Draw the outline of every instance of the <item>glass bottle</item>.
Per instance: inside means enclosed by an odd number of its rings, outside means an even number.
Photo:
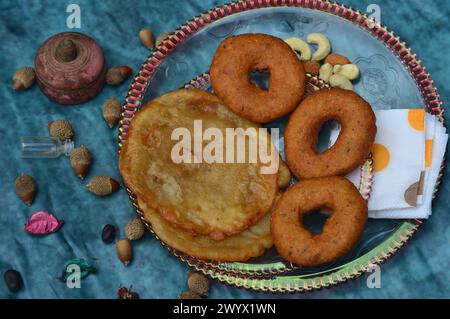
[[[54,158],[58,157],[63,154],[68,157],[74,146],[74,141],[68,140],[62,142],[58,140],[54,139],[50,137],[41,137],[29,136],[27,137],[21,137],[21,158]]]

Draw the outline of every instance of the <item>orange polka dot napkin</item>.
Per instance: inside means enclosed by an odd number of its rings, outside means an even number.
[[[369,211],[369,217],[376,218],[411,219],[409,218],[422,219],[427,219],[432,213],[432,201],[434,194],[435,186],[439,176],[448,141],[448,135],[444,126],[438,121],[434,117],[430,116],[430,118],[426,118],[426,125],[433,127],[432,121],[434,124],[434,129],[426,132],[425,151],[425,171],[422,190],[422,193],[419,197],[419,201],[416,207],[413,207],[401,209],[376,211]],[[432,138],[430,135],[432,130],[433,133]]]
[[[372,188],[368,202],[369,218],[427,218],[431,212],[431,201],[434,188],[445,151],[448,136],[444,127],[435,117],[426,113],[424,109],[397,109],[375,111],[377,122],[377,133],[372,151],[373,161],[373,181]],[[356,185],[360,184],[360,168],[346,176]],[[338,136],[339,129],[333,129],[331,133],[330,144],[334,142]]]

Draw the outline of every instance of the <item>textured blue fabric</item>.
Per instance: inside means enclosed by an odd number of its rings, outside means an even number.
[[[82,26],[81,31],[96,38],[103,48],[109,65],[131,65],[136,71],[149,53],[140,45],[137,34],[141,26],[147,26],[157,34],[172,30],[200,12],[217,5],[219,1],[149,1],[90,1],[86,0],[60,1],[30,1],[0,0],[0,33],[2,41],[0,48],[0,137],[0,272],[13,267],[22,273],[25,285],[22,291],[14,295],[9,293],[2,281],[0,285],[0,298],[115,298],[118,285],[130,285],[145,298],[176,298],[179,292],[186,289],[186,266],[173,257],[155,240],[148,236],[134,245],[135,255],[133,263],[126,269],[117,259],[114,245],[103,245],[100,235],[103,225],[109,223],[122,226],[135,215],[124,189],[107,198],[98,198],[90,194],[80,180],[71,172],[69,158],[26,160],[20,159],[18,138],[27,135],[46,136],[49,119],[68,118],[76,131],[76,144],[86,144],[93,152],[94,160],[88,179],[96,174],[106,174],[120,179],[117,169],[117,130],[110,130],[104,122],[101,113],[102,102],[111,95],[122,99],[126,94],[129,82],[114,88],[108,87],[95,99],[81,106],[65,107],[49,101],[36,86],[24,92],[14,92],[11,87],[11,77],[18,67],[32,65],[36,49],[49,36],[66,30],[66,5],[71,2],[80,4],[82,12]],[[367,289],[365,277],[334,288],[312,293],[281,296],[250,292],[217,283],[212,284],[211,298],[249,298],[272,297],[299,298],[411,298],[450,297],[449,205],[450,184],[446,178],[441,187],[441,193],[434,206],[434,213],[408,245],[382,266],[382,289]],[[448,27],[450,1],[398,1],[376,0],[381,9],[382,22],[398,33],[415,50],[429,70],[439,89],[445,104],[449,105],[450,90],[447,83],[450,72],[450,31]],[[65,262],[74,257],[86,258],[99,268],[98,273],[83,280],[81,289],[69,289],[57,279]],[[28,216],[37,210],[48,210],[67,222],[58,233],[39,238],[24,233],[23,226]],[[20,172],[25,172],[35,177],[40,186],[34,205],[28,207],[19,200],[13,190],[13,181]],[[362,11],[373,1],[343,1]]]

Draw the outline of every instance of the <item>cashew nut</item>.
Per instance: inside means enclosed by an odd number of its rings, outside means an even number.
[[[358,78],[360,73],[358,68],[357,65],[353,64],[347,64],[345,65],[335,65],[333,69],[334,74],[341,75],[345,77],[350,80],[354,80]]]
[[[328,82],[330,78],[333,74],[333,66],[330,64],[326,63],[322,65],[319,72],[319,78],[324,81],[327,82]]]
[[[324,59],[330,54],[331,50],[331,45],[329,40],[324,34],[318,33],[310,33],[307,38],[307,42],[311,44],[317,44],[317,49],[315,53],[313,54],[312,59],[318,61],[320,61]]]
[[[299,38],[293,37],[292,37],[285,40],[284,41],[295,51],[300,53],[300,59],[303,61],[307,61],[311,59],[311,50],[308,44],[303,40]]]
[[[342,75],[338,74],[334,74],[329,78],[329,82],[332,87],[336,87],[347,90],[353,90],[353,86],[349,79]]]

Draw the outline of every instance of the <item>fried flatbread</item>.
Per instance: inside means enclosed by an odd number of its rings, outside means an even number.
[[[145,220],[151,224],[153,230],[158,237],[169,246],[185,254],[201,259],[217,261],[236,262],[249,260],[247,259],[262,255],[266,249],[272,247],[273,243],[270,231],[270,213],[268,213],[256,224],[240,234],[228,237],[220,241],[213,240],[207,236],[200,235],[194,236],[187,232],[174,227],[164,219],[153,209],[147,206],[145,202],[138,199],[139,207],[143,210]]]
[[[242,118],[228,110],[221,100],[211,93],[199,90],[178,90],[161,96],[150,102],[140,110],[131,122],[127,139],[121,151],[119,163],[120,170],[127,186],[140,198],[159,213],[167,222],[194,235],[206,235],[213,239],[218,240],[240,233],[256,223],[270,210],[278,191],[277,180],[277,171],[273,174],[261,174],[261,167],[267,165],[260,162],[259,157],[257,163],[205,163],[175,163],[171,156],[173,148],[180,141],[171,139],[172,134],[176,128],[187,128],[194,137],[194,120],[202,120],[203,133],[209,128],[217,128],[225,135],[226,128],[252,128],[259,129],[258,125]],[[203,154],[197,154],[191,149],[192,156],[197,159]],[[226,153],[224,141],[222,152]],[[204,148],[209,142],[203,142]]]

